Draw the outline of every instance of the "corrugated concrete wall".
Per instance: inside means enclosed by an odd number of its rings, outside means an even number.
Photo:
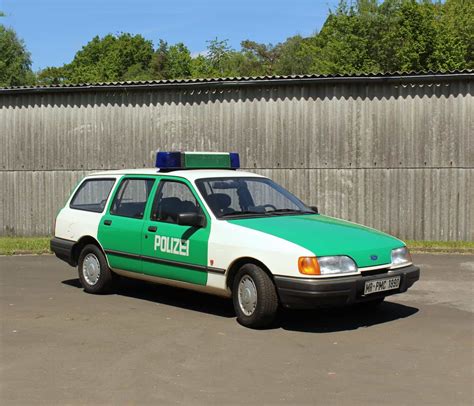
[[[385,78],[355,81],[271,81],[176,86],[172,88],[158,85],[141,89],[110,88],[55,92],[0,93],[0,185],[2,206],[0,235],[42,235],[50,233],[55,213],[63,204],[73,186],[89,171],[128,167],[146,167],[152,165],[155,150],[203,150],[240,152],[243,167],[272,177],[307,202],[318,206],[323,213],[366,224],[407,239],[444,240],[474,240],[474,125],[473,74],[458,79],[443,75],[421,79],[410,77],[393,80]]]

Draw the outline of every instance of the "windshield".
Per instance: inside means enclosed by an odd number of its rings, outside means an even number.
[[[234,218],[282,215],[311,214],[315,214],[316,212],[304,204],[297,198],[285,189],[269,179],[265,178],[251,177],[228,177],[224,178],[216,178],[200,179],[196,181],[196,185],[214,214],[218,218]]]

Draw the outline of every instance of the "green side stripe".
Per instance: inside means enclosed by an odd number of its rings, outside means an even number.
[[[106,250],[106,255],[112,255],[130,259],[140,260],[154,263],[158,264],[167,265],[194,270],[205,272],[209,272],[223,274],[227,271],[225,269],[210,267],[183,262],[157,258],[155,257],[144,256],[142,255],[130,254],[125,252],[110,250]]]

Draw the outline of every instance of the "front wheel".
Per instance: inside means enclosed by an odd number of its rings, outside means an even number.
[[[239,323],[247,327],[254,328],[261,328],[269,326],[274,320],[276,316],[278,308],[278,298],[274,284],[268,274],[255,264],[246,264],[240,268],[234,280],[232,294],[234,307]]]
[[[99,294],[108,292],[111,288],[113,280],[113,274],[109,268],[105,257],[101,250],[96,245],[90,244],[84,247],[81,252],[79,257],[78,266],[79,279],[85,291],[89,293]]]

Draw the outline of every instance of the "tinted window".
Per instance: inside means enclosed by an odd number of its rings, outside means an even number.
[[[179,213],[202,212],[196,199],[188,186],[183,183],[174,181],[162,181],[159,187],[155,198],[151,218],[153,220],[173,223],[177,223],[177,216]]]
[[[196,182],[197,186],[216,217],[223,218],[254,216],[284,215],[307,214],[314,214],[315,212],[308,207],[293,195],[282,187],[269,179],[253,177],[246,178],[242,177],[236,177],[234,178],[223,178],[201,179]]]
[[[133,218],[142,219],[146,205],[147,200],[154,183],[154,179],[125,179],[121,183],[113,201],[110,213],[116,215]]]
[[[74,209],[96,212],[101,213],[104,209],[110,192],[115,182],[115,179],[90,179],[83,182],[75,194],[71,202],[70,207]]]

